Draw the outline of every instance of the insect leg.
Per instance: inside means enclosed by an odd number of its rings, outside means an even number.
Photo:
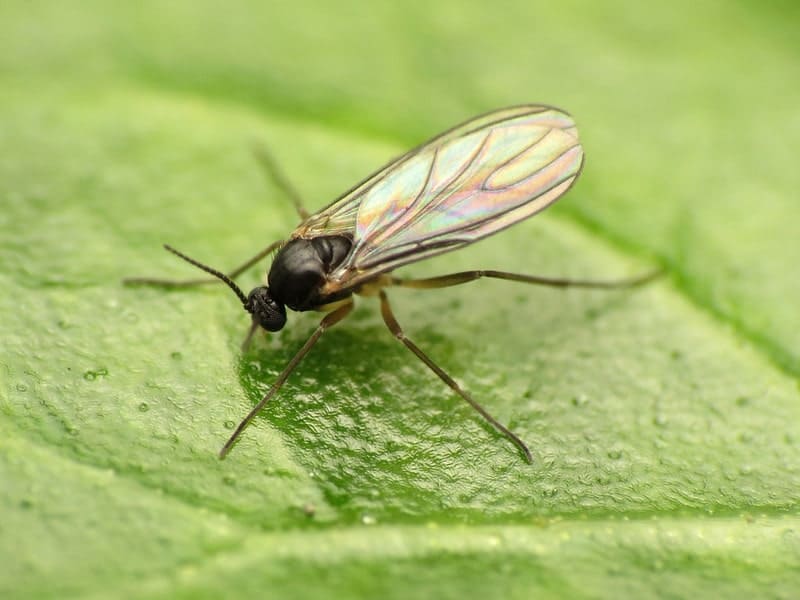
[[[226,456],[237,439],[252,420],[278,391],[286,380],[296,367],[308,353],[325,331],[345,318],[351,311],[353,307],[352,301],[325,315],[316,329],[302,347],[289,362],[261,400],[247,415],[240,423],[219,452],[220,460]]]
[[[177,280],[145,277],[132,277],[122,279],[123,284],[128,285],[145,285],[176,288],[210,284],[220,282],[220,279],[212,277],[181,280]],[[283,244],[283,240],[278,240],[268,246],[239,266],[227,273],[227,277],[232,280],[245,271],[270,254]]]
[[[254,319],[244,339],[240,345],[241,352],[246,352],[250,344],[253,337],[260,326],[258,321]]]
[[[269,177],[275,184],[279,188],[287,195],[292,202],[301,220],[307,219],[311,214],[304,208],[301,196],[280,167],[272,155],[263,144],[257,143],[253,143],[252,147],[255,157],[264,169]]]
[[[473,281],[484,277],[514,281],[518,282],[564,288],[569,287],[612,289],[635,287],[646,283],[654,279],[663,273],[660,268],[635,277],[616,280],[590,280],[546,277],[520,274],[493,270],[481,270],[465,271],[436,277],[420,279],[413,279],[391,278],[391,285],[396,286],[420,289],[429,289],[453,286]]]
[[[379,293],[381,304],[381,314],[387,326],[393,335],[400,341],[445,383],[483,417],[489,423],[519,448],[528,463],[533,463],[532,455],[528,447],[520,438],[499,422],[490,414],[452,379],[446,372],[437,365],[418,347],[410,340],[406,336],[393,314],[386,294],[382,289]]]

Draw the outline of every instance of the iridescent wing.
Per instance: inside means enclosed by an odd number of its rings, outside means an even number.
[[[298,226],[290,237],[310,238],[320,235],[355,234],[359,208],[365,195],[378,183],[401,165],[405,164],[419,154],[440,146],[444,146],[457,139],[476,131],[519,117],[538,122],[544,127],[564,129],[577,137],[574,123],[569,115],[555,108],[539,105],[520,105],[497,110],[481,115],[452,128],[391,161],[357,184],[327,206],[311,216]]]
[[[530,105],[507,108],[483,115],[450,130],[391,162],[324,209],[309,218],[294,232],[293,238],[346,233],[353,235],[353,248],[347,259],[329,278],[332,285],[352,284],[405,264],[458,248],[501,230],[544,209],[568,190],[581,170],[583,153],[573,121],[569,115],[552,107]]]

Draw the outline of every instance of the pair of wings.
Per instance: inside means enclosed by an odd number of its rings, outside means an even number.
[[[451,129],[390,162],[323,209],[307,218],[292,234],[292,238],[311,238],[323,235],[347,235],[353,238],[353,247],[347,258],[328,278],[331,283],[356,283],[405,264],[461,247],[499,231],[544,209],[568,190],[580,172],[583,161],[583,153],[573,119],[566,113],[550,106],[525,105],[501,109],[477,117]]]

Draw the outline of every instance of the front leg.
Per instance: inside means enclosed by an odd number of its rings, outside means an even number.
[[[162,278],[140,277],[132,277],[122,279],[123,285],[134,286],[142,285],[175,288],[190,287],[215,283],[222,281],[220,277],[198,278],[182,280],[177,280]],[[269,245],[251,258],[225,275],[228,279],[233,280],[245,271],[283,245],[283,240],[279,240]],[[170,246],[165,244],[165,249],[171,252],[175,253]]]

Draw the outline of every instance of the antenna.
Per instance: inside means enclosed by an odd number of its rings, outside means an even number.
[[[191,258],[167,244],[163,244],[165,249],[193,265],[210,274],[216,277],[228,285],[240,299],[245,308],[249,313],[248,304],[248,298],[232,279],[223,273],[208,266],[203,264],[196,260]]]

